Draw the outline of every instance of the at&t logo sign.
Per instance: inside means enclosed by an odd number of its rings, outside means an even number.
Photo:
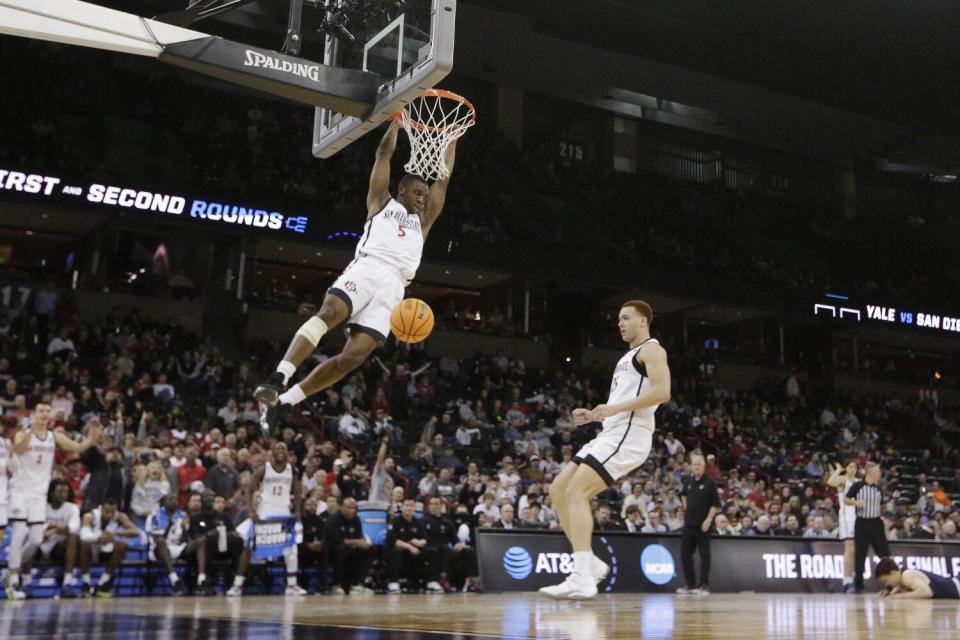
[[[519,546],[514,546],[507,549],[503,557],[503,566],[507,573],[515,580],[522,580],[527,578],[533,570],[533,561],[531,556],[527,550]]]
[[[672,555],[664,546],[657,544],[653,544],[646,547],[643,551],[640,558],[641,570],[644,576],[652,583],[658,585],[664,585],[670,582],[673,578],[675,574],[675,564]]]

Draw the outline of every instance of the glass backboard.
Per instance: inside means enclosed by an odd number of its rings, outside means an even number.
[[[365,117],[346,116],[321,107],[315,110],[313,153],[316,157],[327,158],[384,122],[389,116],[426,90],[441,81],[452,70],[456,12],[456,0],[406,0],[402,2],[384,2],[374,11],[361,16],[346,11],[349,20],[343,27],[356,38],[352,43],[345,37],[326,36],[324,64],[374,72],[380,75],[381,83],[376,103]],[[331,4],[348,10],[351,3],[343,0],[328,0],[328,17],[335,9]]]

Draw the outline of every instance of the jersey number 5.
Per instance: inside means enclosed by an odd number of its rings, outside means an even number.
[[[405,237],[406,235],[405,227],[399,225],[398,230],[398,237]]]

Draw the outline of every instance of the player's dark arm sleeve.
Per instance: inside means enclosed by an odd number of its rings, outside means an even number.
[[[864,485],[866,483],[863,481],[858,481],[852,485],[850,489],[845,496],[846,498],[855,499],[857,494]]]

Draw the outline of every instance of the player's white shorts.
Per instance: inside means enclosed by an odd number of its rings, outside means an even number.
[[[645,462],[651,450],[653,430],[647,427],[636,424],[623,423],[603,430],[596,438],[582,447],[573,458],[575,462],[586,464],[592,468],[609,484],[633,471]]]
[[[0,504],[0,527],[6,527],[8,523],[8,504]]]
[[[370,255],[354,259],[330,288],[329,292],[339,297],[347,304],[349,311],[348,327],[353,331],[366,332],[382,343],[389,334],[391,312],[404,298],[405,283],[396,268]]]
[[[47,504],[46,495],[35,496],[17,493],[11,493],[9,501],[9,506],[8,517],[10,521],[14,521],[18,520],[25,521],[29,525],[40,524],[46,524],[46,518]]]
[[[855,509],[842,509],[838,515],[839,525],[839,539],[843,540],[855,538],[855,519],[856,521]]]
[[[172,543],[165,541],[166,546],[172,561],[174,562],[178,561],[181,556],[188,545],[185,543]],[[148,554],[149,558],[152,562],[157,562],[155,544],[151,543]]]
[[[66,540],[66,536],[62,534],[54,534],[42,542],[39,548],[44,558],[45,559],[49,559],[52,551],[58,544]]]

